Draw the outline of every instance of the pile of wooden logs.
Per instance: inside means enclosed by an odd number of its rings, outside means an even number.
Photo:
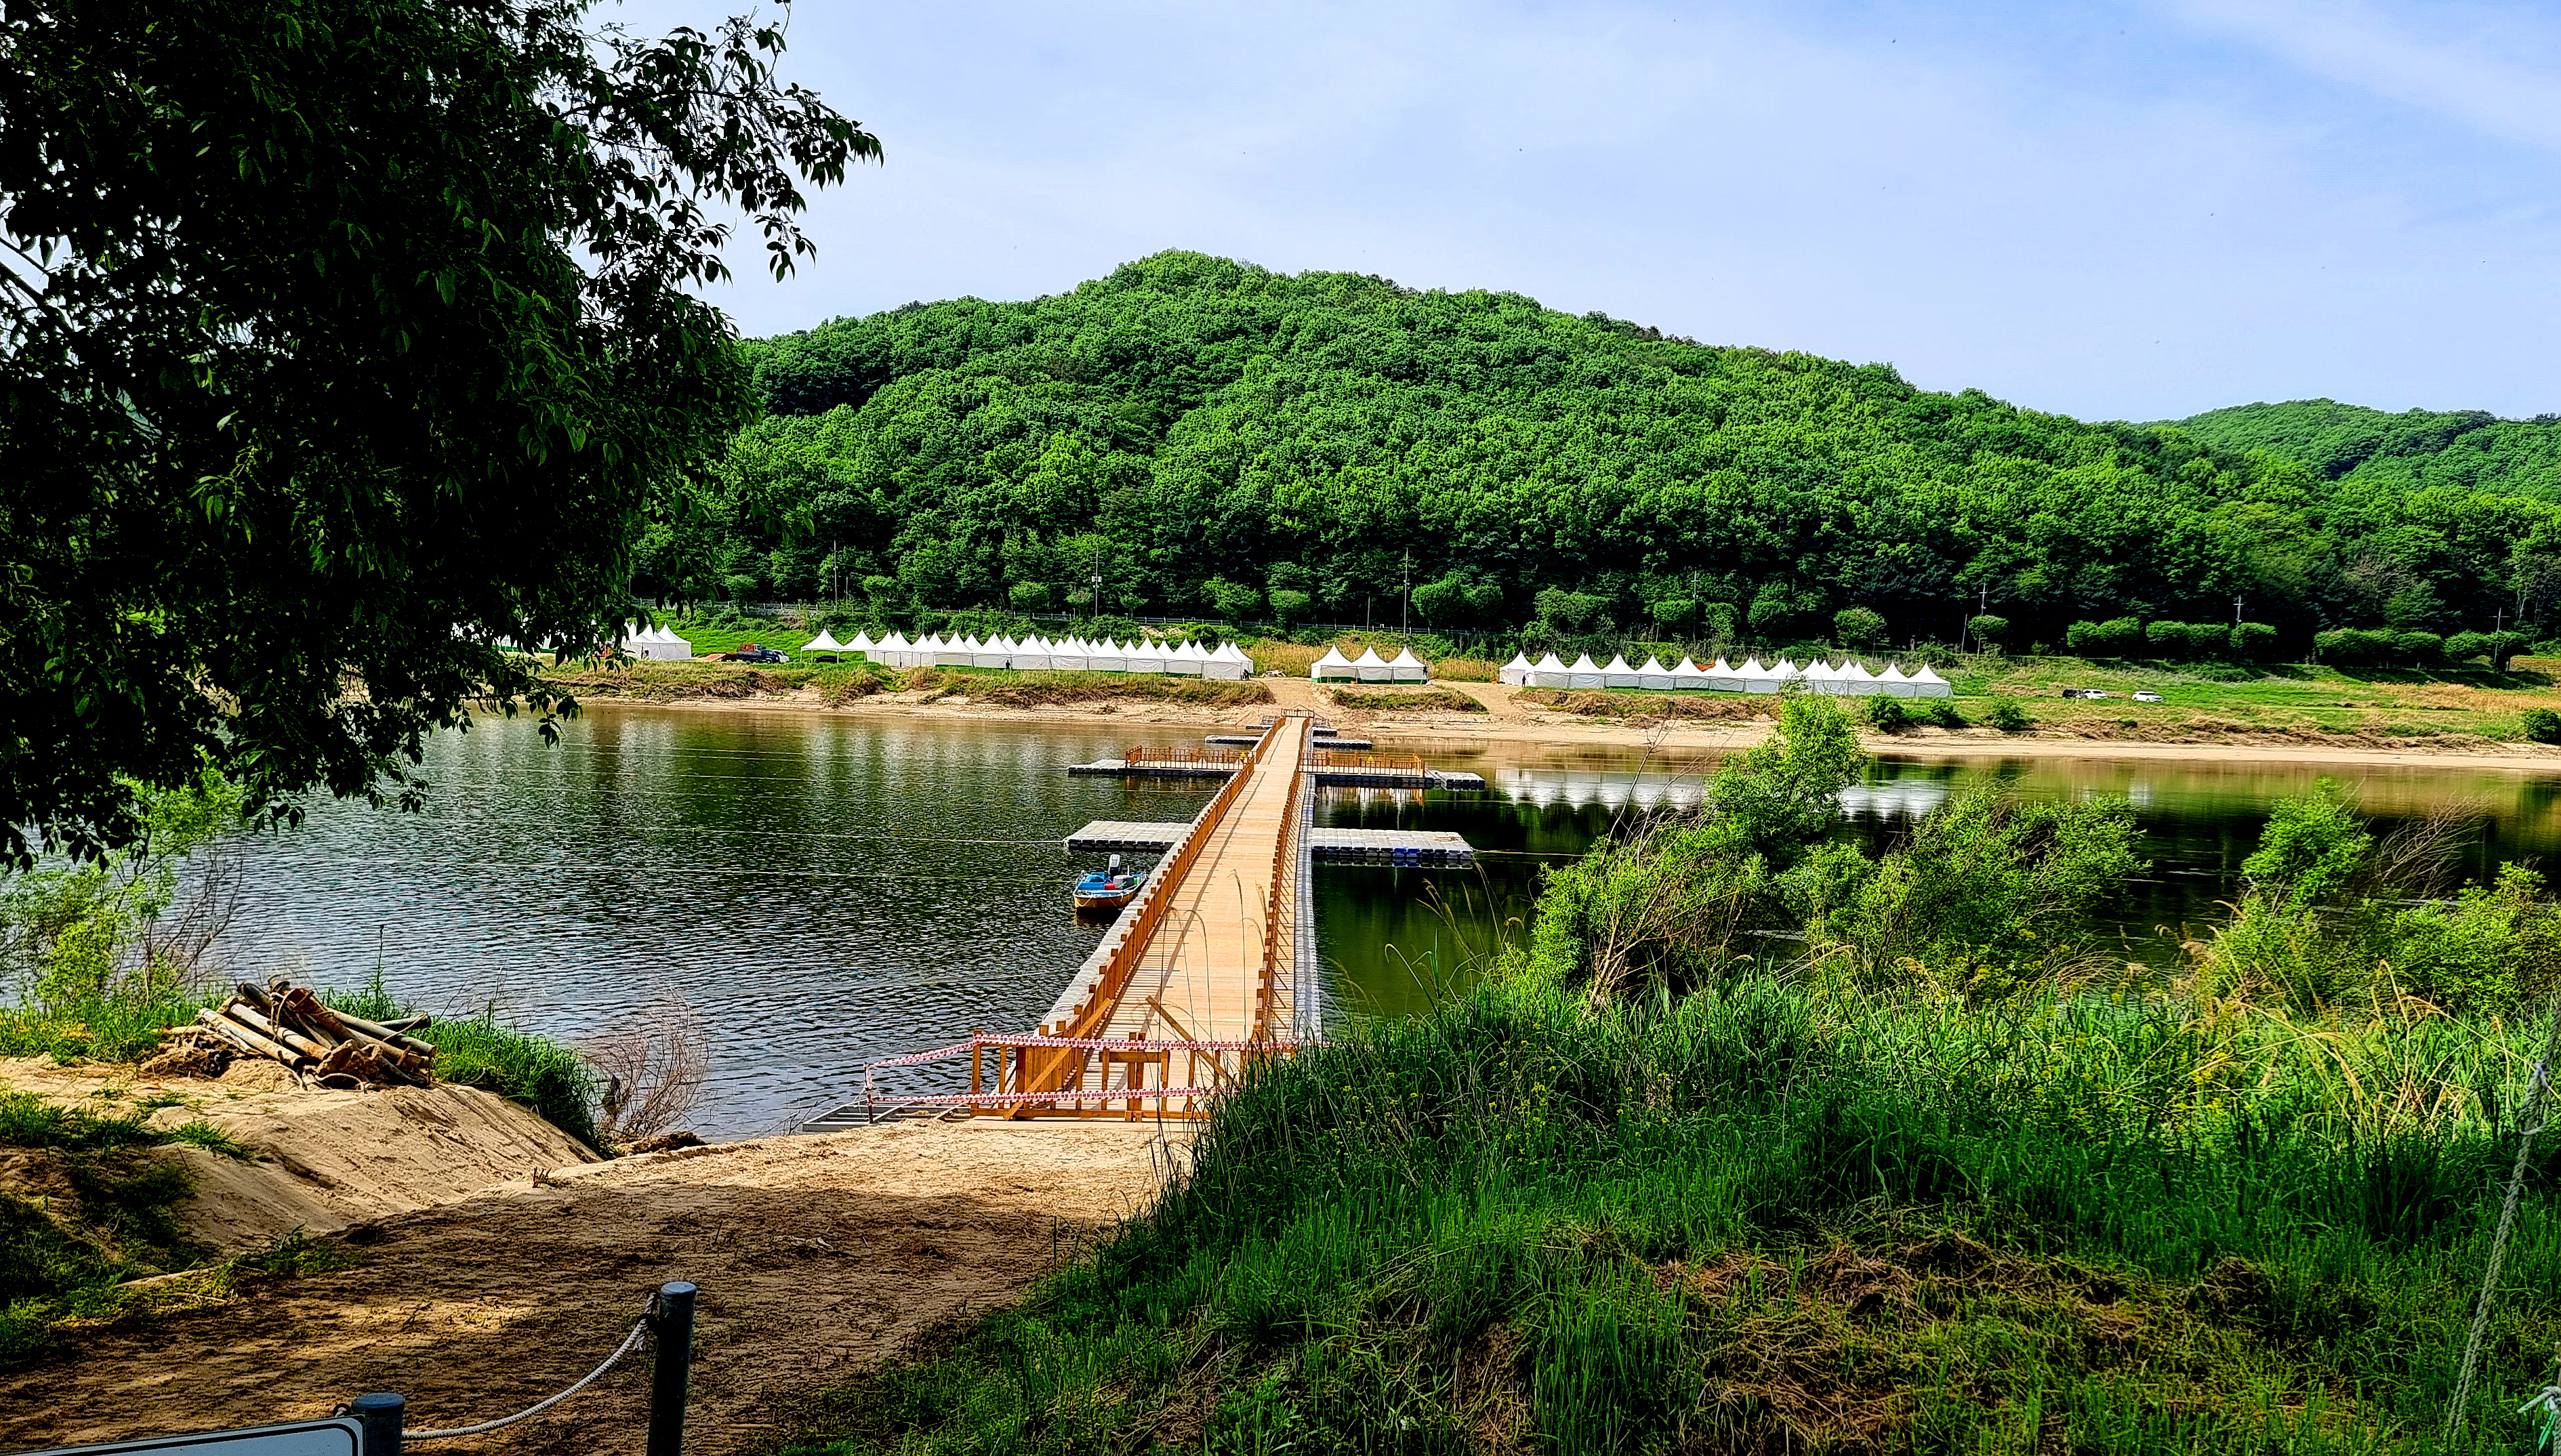
[[[435,1047],[409,1034],[431,1024],[426,1015],[380,1024],[326,1006],[312,991],[278,976],[265,987],[243,981],[219,1009],[198,1011],[195,1022],[207,1033],[242,1053],[265,1057],[284,1064],[305,1084],[345,1090],[367,1085],[431,1086]]]

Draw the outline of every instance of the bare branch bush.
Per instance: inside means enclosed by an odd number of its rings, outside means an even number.
[[[709,1044],[699,1017],[681,995],[669,991],[651,1005],[608,1026],[579,1045],[579,1052],[604,1079],[599,1131],[608,1140],[626,1141],[668,1130],[685,1119],[699,1103],[710,1061]]]

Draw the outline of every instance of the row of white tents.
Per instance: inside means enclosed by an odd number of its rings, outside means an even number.
[[[1836,668],[1820,657],[1800,667],[1785,657],[1767,668],[1756,657],[1735,668],[1721,658],[1703,669],[1686,656],[1673,668],[1650,656],[1641,667],[1630,667],[1622,653],[1606,665],[1596,665],[1587,653],[1569,667],[1551,652],[1534,664],[1520,653],[1497,674],[1503,683],[1544,688],[1685,690],[1774,694],[1799,682],[1807,692],[1847,696],[1885,696],[1905,698],[1953,697],[1953,686],[1925,664],[1908,676],[1895,663],[1874,674],[1855,658]]]
[[[1231,642],[1210,649],[1191,642],[1171,644],[1141,638],[1125,644],[1107,639],[1097,643],[1074,637],[1057,640],[1037,636],[1020,639],[999,635],[985,639],[936,634],[911,642],[899,631],[877,641],[861,631],[849,642],[839,642],[824,630],[801,650],[805,653],[834,653],[863,656],[874,662],[893,667],[942,666],[1176,675],[1239,681],[1251,675],[1252,660]]]
[[[1380,658],[1375,648],[1366,649],[1359,659],[1346,658],[1337,648],[1329,647],[1325,655],[1311,666],[1309,678],[1319,681],[1342,681],[1420,683],[1429,681],[1429,667],[1407,648],[1392,660]]]
[[[667,627],[628,628],[620,645],[625,655],[642,660],[691,660],[693,652],[689,642]]]

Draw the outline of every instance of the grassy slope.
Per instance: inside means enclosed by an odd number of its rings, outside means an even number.
[[[2348,1451],[2432,1449],[2513,1138],[2504,1119],[2532,1054],[2533,1031],[2423,1020],[2318,1044],[2283,1027],[2100,998],[1997,1009],[1829,1001],[1801,986],[1753,981],[1674,1002],[1593,1014],[1573,995],[1511,982],[1428,1022],[1383,1026],[1284,1065],[1220,1108],[1187,1186],[1016,1310],[959,1330],[836,1393],[785,1447],[793,1452],[1405,1451]],[[2517,1228],[2476,1416],[2484,1450],[2513,1448],[2515,1402],[2548,1377],[2561,1258],[2548,1153]]]

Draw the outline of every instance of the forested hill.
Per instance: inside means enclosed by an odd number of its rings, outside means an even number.
[[[1881,612],[1887,639],[1949,639],[1979,601],[2011,619],[2013,646],[2055,641],[2078,618],[2233,619],[2233,597],[2295,644],[2326,625],[2484,626],[2511,593],[2512,551],[2561,562],[2561,505],[2320,471],[2218,447],[2193,430],[2077,421],[1965,394],[1916,391],[1887,366],[1694,343],[1607,317],[1563,315],[1516,294],[1419,292],[1351,273],[1280,274],[1200,254],[1167,252],[1051,298],[921,304],[748,346],[772,413],[736,442],[713,525],[653,539],[638,588],[651,595],[809,598],[836,581],[884,608],[1070,605],[1101,560],[1108,609],[1393,620],[1409,557],[1419,618],[1438,625],[1662,628],[1763,644],[1825,636],[1845,608]]]
[[[2438,485],[2561,501],[2561,416],[2544,415],[2530,420],[2505,419],[2479,411],[2394,413],[2321,400],[2230,406],[2178,421],[2176,426],[2212,447],[2236,451],[2264,449],[2305,462],[2327,477],[2391,482],[2402,487]]]

